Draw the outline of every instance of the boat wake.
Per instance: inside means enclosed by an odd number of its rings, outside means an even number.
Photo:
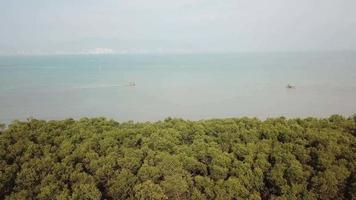
[[[100,84],[86,85],[82,86],[74,87],[74,89],[93,89],[106,88],[123,87],[132,87],[136,86],[135,82],[130,82],[126,84]]]

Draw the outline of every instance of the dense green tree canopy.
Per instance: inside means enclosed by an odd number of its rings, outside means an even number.
[[[253,118],[237,118],[194,121],[167,118],[163,121],[140,123],[128,122],[122,123],[102,118],[54,121],[47,121],[31,119],[25,122],[15,121],[6,127],[0,125],[0,199],[140,199],[144,200],[175,199],[181,200],[186,199],[252,199],[256,200],[267,199],[285,200],[310,199],[356,199],[356,117],[345,118],[341,116],[335,115],[324,119],[309,118],[303,119],[287,119],[282,117],[263,121]]]

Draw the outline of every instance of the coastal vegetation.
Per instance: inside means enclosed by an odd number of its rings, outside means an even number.
[[[168,118],[162,121],[154,122],[136,123],[131,121],[123,123],[103,118],[83,118],[79,120],[70,119],[51,121],[32,119],[25,121],[15,121],[7,126],[0,126],[0,199],[151,199],[197,199],[276,199],[280,200],[307,199],[356,199],[356,116],[347,118],[337,115],[326,118],[287,119],[283,117],[263,120],[252,118],[235,118],[194,121]]]

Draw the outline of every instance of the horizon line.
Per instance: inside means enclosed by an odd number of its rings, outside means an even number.
[[[101,53],[79,52],[45,52],[23,53],[8,53],[0,52],[0,56],[54,56],[59,55],[57,56],[66,55],[70,56],[83,55],[91,56],[114,55],[178,55],[191,54],[189,55],[196,54],[248,54],[253,53],[251,54],[268,53],[321,53],[344,52],[356,52],[356,49],[351,49],[319,50],[283,50],[261,51],[167,51],[163,52],[159,51],[138,51],[128,52],[122,51],[116,52],[116,51],[108,53]]]

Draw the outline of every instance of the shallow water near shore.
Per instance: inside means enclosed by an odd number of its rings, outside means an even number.
[[[0,122],[9,122],[15,119],[24,119],[31,117],[46,119],[93,117],[103,116],[122,121],[132,120],[139,121],[149,121],[158,120],[169,116],[193,119],[253,116],[262,118],[278,116],[295,117],[305,117],[310,116],[323,117],[333,114],[351,115],[356,113],[356,52],[329,52],[327,53],[271,53],[164,55],[112,55],[0,56]],[[286,89],[287,84],[295,85],[296,89]]]

